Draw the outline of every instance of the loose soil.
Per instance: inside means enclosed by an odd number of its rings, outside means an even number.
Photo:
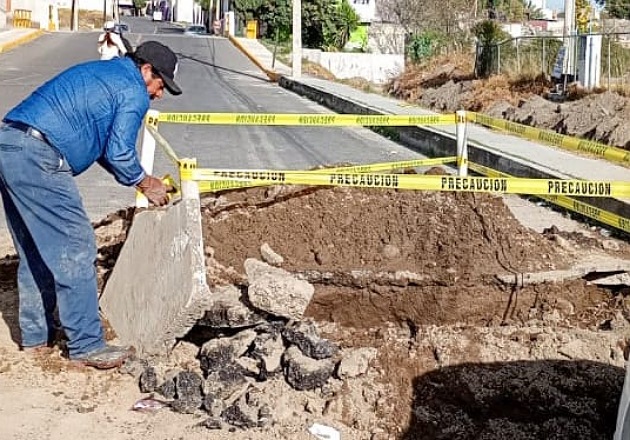
[[[311,281],[316,291],[306,313],[323,336],[339,344],[344,351],[373,346],[377,354],[365,375],[332,382],[329,388],[311,392],[297,392],[282,381],[270,380],[259,385],[273,406],[276,424],[262,429],[210,431],[197,425],[204,418],[163,410],[156,416],[128,411],[134,401],[142,396],[132,376],[72,369],[57,354],[32,358],[17,350],[15,259],[7,256],[0,265],[0,312],[7,327],[0,331],[0,380],[5,404],[0,403],[0,432],[16,439],[43,438],[73,440],[84,438],[236,439],[311,438],[306,430],[313,422],[334,426],[347,439],[525,439],[611,439],[630,333],[627,288],[605,289],[583,279],[518,287],[498,282],[497,275],[565,269],[586,257],[630,258],[630,246],[624,241],[592,234],[587,238],[553,229],[542,235],[521,226],[499,197],[489,195],[335,188],[273,187],[230,191],[201,200],[209,282],[213,287],[225,284],[247,285],[243,264],[246,258],[260,258],[264,242],[284,258],[283,268]],[[95,226],[99,240],[99,279],[103,284],[125,238],[132,214],[122,210]],[[198,348],[186,337],[162,366],[198,369],[194,359]],[[18,423],[18,416],[29,413],[29,419]]]
[[[630,114],[630,100],[625,92],[607,91],[603,88],[588,93],[575,84],[569,84],[567,100],[560,102],[549,99],[555,83],[545,75],[524,75],[520,76],[496,75],[488,79],[474,79],[471,57],[440,58],[424,65],[411,65],[398,77],[391,80],[384,88],[390,95],[438,112],[454,112],[461,109],[484,113],[496,117],[568,135],[597,141],[622,148],[630,148],[630,130],[626,122]]]

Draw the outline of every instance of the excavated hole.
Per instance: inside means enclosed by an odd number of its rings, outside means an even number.
[[[208,281],[211,286],[235,285],[244,293],[249,283],[243,267],[247,258],[262,259],[261,246],[265,243],[285,260],[280,267],[313,284],[316,291],[306,311],[306,318],[315,320],[321,335],[339,345],[343,351],[371,347],[379,353],[366,376],[350,379],[332,397],[325,393],[306,405],[308,416],[324,414],[365,433],[365,438],[445,439],[456,438],[546,438],[606,439],[612,436],[618,396],[623,382],[624,351],[628,351],[627,288],[610,290],[588,284],[586,279],[517,287],[503,284],[494,276],[568,268],[580,256],[602,247],[596,239],[568,236],[559,231],[541,235],[522,227],[499,198],[487,195],[336,188],[309,188],[284,186],[231,191],[202,199],[202,219],[208,269]],[[132,210],[114,214],[97,226],[100,283],[106,279],[126,234]],[[186,338],[198,346],[214,338],[238,336],[242,329],[212,328],[198,324]],[[627,245],[623,243],[619,256],[628,257]],[[576,252],[567,251],[566,243],[575,243]],[[274,391],[284,396],[286,387]],[[321,404],[325,410],[313,412]],[[276,401],[279,413],[283,403]]]
[[[208,278],[210,285],[234,284],[246,288],[248,282],[242,265],[247,258],[261,259],[261,246],[266,243],[283,258],[282,268],[314,284],[315,293],[305,315],[319,323],[326,336],[345,349],[368,346],[378,348],[377,381],[389,391],[387,397],[371,400],[363,394],[380,423],[379,429],[402,438],[497,438],[508,434],[514,438],[547,438],[571,432],[571,438],[608,438],[614,428],[615,400],[623,380],[624,337],[599,336],[618,324],[623,307],[622,296],[580,280],[561,283],[548,283],[517,288],[500,283],[494,275],[566,269],[574,258],[553,240],[520,226],[499,197],[486,195],[333,188],[269,187],[226,192],[202,201],[204,237],[209,268]],[[353,427],[369,423],[346,407],[342,412],[344,422]],[[505,411],[504,405],[514,405],[514,411]]]

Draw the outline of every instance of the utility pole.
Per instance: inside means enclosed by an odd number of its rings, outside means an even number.
[[[76,32],[77,30],[78,32],[79,24],[79,0],[73,0],[72,3],[72,17],[71,30]]]
[[[301,36],[302,32],[301,19],[301,0],[292,0],[293,11],[292,20],[292,60],[292,76],[295,78],[300,78],[302,69],[302,41]]]
[[[208,26],[207,30],[209,34],[210,33],[212,32],[212,0],[208,0],[208,13],[207,20]]]

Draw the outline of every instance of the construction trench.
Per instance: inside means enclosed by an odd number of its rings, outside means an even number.
[[[519,224],[499,195],[320,187],[272,186],[227,191],[202,197],[200,206],[183,200],[166,209],[116,212],[95,226],[100,247],[98,270],[102,291],[101,305],[110,330],[123,342],[133,342],[140,350],[139,357],[122,369],[138,378],[139,396],[152,395],[170,403],[170,410],[193,414],[190,422],[211,430],[245,429],[270,438],[295,438],[315,421],[338,429],[346,439],[493,439],[508,435],[515,439],[541,438],[611,439],[624,377],[624,358],[630,334],[627,271],[630,267],[630,246],[624,241],[598,234],[565,233],[553,227],[540,234]]]

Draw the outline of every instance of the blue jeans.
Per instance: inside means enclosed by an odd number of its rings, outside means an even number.
[[[61,324],[68,339],[69,357],[74,358],[105,346],[102,327],[99,315],[97,286],[95,266],[96,248],[93,228],[84,210],[79,192],[67,162],[53,147],[18,130],[5,126],[0,128],[0,190],[8,224],[16,250],[20,258],[18,272],[19,306],[19,321],[23,348],[47,343],[54,336],[53,313],[57,307]]]

